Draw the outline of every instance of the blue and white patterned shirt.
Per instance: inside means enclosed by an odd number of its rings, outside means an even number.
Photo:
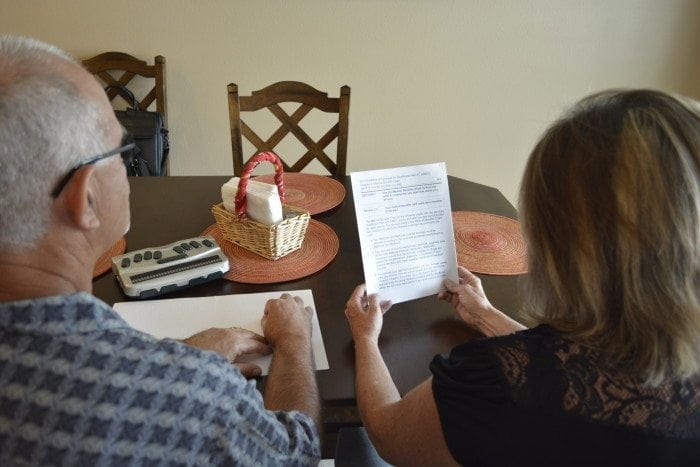
[[[247,381],[234,365],[212,352],[202,351],[169,339],[160,340],[133,329],[108,306],[87,292],[0,304],[0,465],[309,465],[316,465],[320,457],[319,439],[312,419],[298,412],[274,412],[265,410],[262,399],[253,382]]]

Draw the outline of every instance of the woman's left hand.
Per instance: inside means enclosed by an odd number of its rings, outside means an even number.
[[[367,296],[365,283],[356,287],[347,303],[345,313],[349,323],[354,340],[368,339],[374,343],[377,343],[383,322],[383,313],[387,311],[391,306],[391,301],[380,301],[379,296],[375,294]]]

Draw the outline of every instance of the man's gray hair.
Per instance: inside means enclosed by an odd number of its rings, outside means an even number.
[[[50,222],[52,198],[50,194],[60,178],[81,161],[106,150],[104,145],[106,126],[97,104],[94,100],[86,97],[60,67],[62,59],[76,64],[69,54],[49,44],[30,38],[11,36],[0,36],[0,183],[3,193],[0,199],[0,247],[24,248],[34,246],[46,232]]]

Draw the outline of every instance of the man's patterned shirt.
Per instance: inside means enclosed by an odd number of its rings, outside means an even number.
[[[247,381],[234,365],[212,352],[202,351],[169,339],[160,340],[131,328],[112,308],[87,293],[74,294],[0,304],[0,465],[303,465],[316,464],[320,456],[318,435],[311,419],[298,412],[274,412],[265,410],[262,399],[253,382]]]

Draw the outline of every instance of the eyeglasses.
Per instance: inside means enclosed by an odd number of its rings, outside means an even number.
[[[60,181],[51,193],[52,198],[57,198],[58,196],[74,174],[82,167],[94,164],[102,160],[118,154],[121,154],[123,160],[128,163],[132,157],[132,153],[130,150],[136,146],[133,142],[125,144],[126,140],[122,140],[122,146],[99,155],[93,157],[81,162],[70,170]]]

